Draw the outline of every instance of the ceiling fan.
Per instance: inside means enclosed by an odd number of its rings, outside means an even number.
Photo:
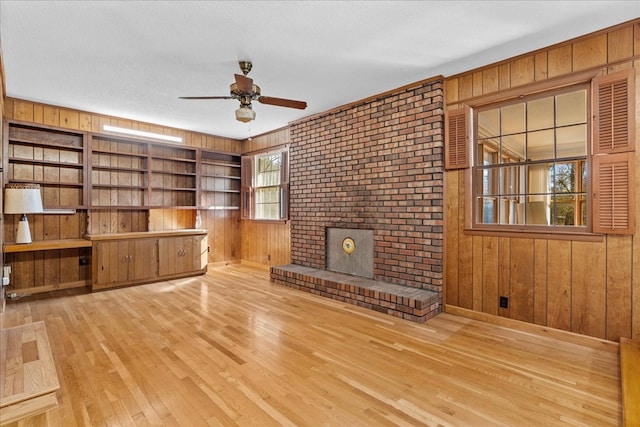
[[[230,85],[230,96],[202,96],[178,97],[181,99],[201,100],[214,99],[235,99],[240,101],[240,106],[235,112],[237,120],[245,123],[255,119],[256,114],[252,109],[251,101],[256,100],[263,104],[272,105],[290,108],[303,109],[307,107],[307,102],[280,98],[262,96],[260,87],[254,84],[252,79],[246,76],[252,70],[252,63],[249,61],[239,61],[239,65],[244,75],[235,74],[235,83]]]

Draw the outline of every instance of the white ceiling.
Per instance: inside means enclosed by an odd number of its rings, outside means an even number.
[[[640,17],[640,1],[213,1],[0,1],[0,42],[2,47],[8,96],[239,139],[277,129],[295,120],[437,75],[452,75]],[[304,111],[254,103],[257,119],[246,124],[235,121],[234,112],[239,103],[234,100],[179,100],[178,96],[227,95],[240,59],[252,60],[254,68],[249,75],[262,90],[262,95],[308,101],[308,108]]]

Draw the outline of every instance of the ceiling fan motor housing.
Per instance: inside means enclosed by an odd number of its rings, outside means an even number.
[[[237,83],[232,83],[230,86],[230,92],[232,97],[236,97],[239,98],[247,96],[252,97],[250,98],[255,99],[261,95],[261,90],[259,86],[254,84],[252,85],[252,89],[251,93],[245,93],[239,90]]]

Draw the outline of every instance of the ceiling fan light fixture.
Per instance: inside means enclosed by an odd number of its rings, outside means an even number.
[[[255,111],[249,106],[241,106],[235,111],[236,119],[237,120],[246,123],[250,121],[255,119],[256,115]]]

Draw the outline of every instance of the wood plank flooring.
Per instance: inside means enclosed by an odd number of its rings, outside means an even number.
[[[270,283],[267,271],[240,265],[212,268],[206,276],[93,293],[60,292],[51,297],[26,298],[7,305],[3,328],[43,320],[47,328],[60,382],[58,408],[12,425],[27,426],[277,426],[568,426],[615,426],[621,423],[619,360],[618,344],[587,339],[584,344],[507,328],[444,313],[422,325]]]
[[[36,322],[0,330],[0,423],[4,424],[14,420],[19,420],[28,415],[37,414],[57,406],[57,400],[55,392],[59,387],[55,363],[52,355],[44,321]]]

